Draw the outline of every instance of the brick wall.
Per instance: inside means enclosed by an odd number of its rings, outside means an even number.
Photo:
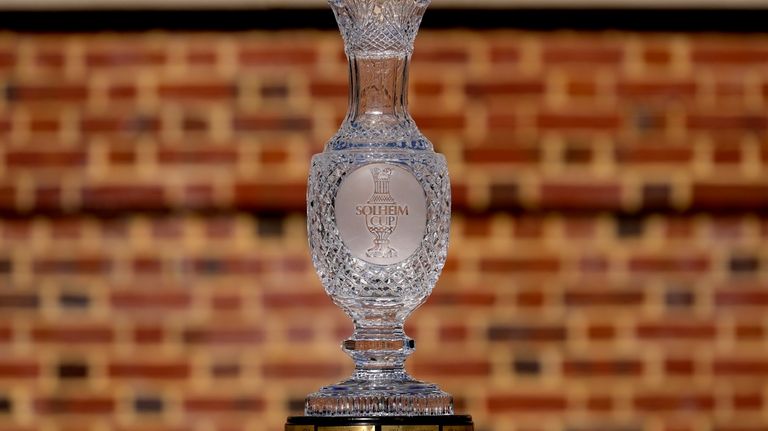
[[[760,35],[671,34],[599,32],[431,31],[420,34],[412,72],[412,111],[422,128],[449,161],[454,183],[454,218],[449,263],[430,301],[408,321],[418,349],[408,366],[418,377],[437,382],[456,396],[460,412],[472,412],[481,431],[762,431],[768,429],[768,245],[768,37]],[[0,214],[0,430],[279,431],[286,415],[299,413],[305,394],[348,373],[352,362],[337,348],[352,326],[323,293],[308,258],[303,210],[308,161],[341,122],[346,106],[346,68],[338,35],[331,31],[226,33],[0,34]]]

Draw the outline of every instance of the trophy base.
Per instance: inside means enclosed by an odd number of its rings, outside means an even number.
[[[445,415],[443,416],[400,416],[378,417],[336,417],[304,416],[288,417],[284,431],[475,431],[471,416],[467,415]]]

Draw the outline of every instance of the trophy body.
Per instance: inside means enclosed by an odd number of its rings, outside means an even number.
[[[383,431],[404,429],[470,431],[473,425],[469,416],[453,416],[453,398],[433,384],[418,381],[405,372],[404,361],[414,350],[415,342],[406,336],[403,327],[406,317],[425,301],[433,289],[446,260],[450,222],[450,183],[445,158],[434,152],[432,145],[419,131],[407,110],[407,88],[408,68],[416,34],[429,0],[329,0],[340,27],[350,65],[350,104],[348,113],[339,131],[327,144],[323,153],[313,156],[307,198],[308,231],[313,263],[327,293],[354,321],[354,333],[342,346],[355,362],[355,373],[346,380],[323,388],[307,397],[304,417],[289,418],[286,430],[291,431],[320,431],[324,428],[367,431]]]

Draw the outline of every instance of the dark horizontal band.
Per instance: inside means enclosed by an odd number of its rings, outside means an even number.
[[[378,417],[374,418],[354,417],[313,417],[309,416],[289,417],[286,424],[285,431],[474,431],[471,417],[466,415],[447,415],[449,416]]]
[[[768,9],[673,9],[649,9],[543,8],[539,9],[525,8],[492,10],[488,9],[448,9],[432,8],[425,17],[421,28],[459,28],[480,29],[511,28],[535,30],[575,29],[579,30],[683,31],[764,32],[768,21]],[[301,28],[336,29],[332,12],[326,8],[308,9],[136,10],[16,10],[0,12],[0,29],[19,31],[50,32],[75,31],[142,31],[151,29],[225,31],[293,29]]]

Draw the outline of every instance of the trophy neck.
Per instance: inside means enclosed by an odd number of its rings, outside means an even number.
[[[408,76],[413,43],[429,0],[330,0],[343,36],[345,49],[349,63],[350,98],[347,115],[339,131],[326,146],[326,151],[375,148],[395,149],[432,150],[432,145],[419,131],[408,111]]]

